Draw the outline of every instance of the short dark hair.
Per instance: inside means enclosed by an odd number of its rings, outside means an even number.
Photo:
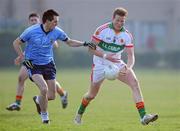
[[[125,9],[121,7],[117,8],[116,8],[113,13],[113,19],[116,15],[123,16],[127,16],[128,15],[128,11]]]
[[[50,10],[45,11],[43,14],[42,20],[43,24],[47,21],[46,20],[52,21],[54,18],[54,16],[59,16],[59,14],[55,11],[52,9],[48,9]]]
[[[32,17],[36,17],[40,18],[39,14],[35,13],[31,13],[31,15],[30,13],[28,18],[30,19]]]

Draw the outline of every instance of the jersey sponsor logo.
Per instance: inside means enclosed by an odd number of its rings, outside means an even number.
[[[124,39],[120,39],[120,43],[124,43]]]
[[[119,45],[112,43],[108,43],[101,41],[103,42],[101,42],[97,45],[102,49],[106,51],[112,52],[115,53],[120,51],[124,49],[125,45]]]
[[[116,35],[115,37],[114,35],[113,42],[115,43],[117,39]]]

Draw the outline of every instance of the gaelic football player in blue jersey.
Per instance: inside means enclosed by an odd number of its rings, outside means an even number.
[[[24,64],[28,70],[29,76],[34,82],[38,87],[40,91],[39,95],[34,97],[33,99],[36,105],[37,109],[40,114],[42,121],[42,123],[48,124],[49,122],[48,109],[47,111],[48,104],[48,100],[53,100],[55,99],[55,95],[56,73],[56,67],[54,62],[53,53],[53,45],[56,40],[60,40],[65,42],[67,44],[72,47],[76,47],[85,46],[95,49],[97,47],[92,43],[83,42],[71,39],[70,39],[64,31],[58,27],[57,26],[57,25],[59,21],[59,14],[55,11],[51,9],[44,12],[43,15],[42,20],[43,24],[37,24],[26,29],[13,43],[14,48],[21,60],[25,59]],[[26,52],[25,50],[25,56],[23,53],[21,49],[21,45],[25,42],[30,46]]]
[[[6,108],[7,110],[12,111],[20,111],[21,109],[21,103],[23,96],[25,84],[25,80],[26,81],[28,77],[28,73],[26,68],[23,64],[20,69],[18,79],[18,83],[16,93],[15,102],[11,104],[7,107]],[[56,90],[57,92],[60,96],[61,101],[62,105],[62,108],[66,108],[68,104],[67,93],[67,91],[66,91],[62,88],[58,82],[56,82]],[[28,18],[28,22],[30,26],[37,24],[41,23],[40,22],[40,16],[36,13],[31,13]],[[15,64],[18,65],[20,65],[20,57],[17,57],[15,60]],[[57,47],[59,46],[57,42],[55,40],[54,47],[58,48]],[[28,50],[28,46],[27,47],[26,45],[25,50]]]

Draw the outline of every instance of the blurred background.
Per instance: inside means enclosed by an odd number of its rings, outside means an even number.
[[[22,130],[45,131],[54,130],[71,131],[104,131],[176,131],[180,131],[180,79],[180,0],[0,0],[0,119],[0,131],[17,131]],[[24,30],[28,25],[28,15],[33,12],[39,13],[41,17],[44,11],[48,9],[55,9],[60,15],[60,21],[59,25],[71,38],[86,41],[90,41],[93,34],[97,27],[107,22],[111,21],[113,9],[120,6],[126,8],[129,12],[125,27],[133,34],[134,38],[136,61],[135,70],[141,85],[148,113],[156,113],[160,116],[158,121],[147,127],[140,126],[139,118],[133,102],[129,88],[124,84],[117,82],[106,81],[94,102],[89,107],[85,116],[85,121],[83,126],[77,126],[72,123],[74,115],[84,94],[89,86],[90,80],[90,74],[92,62],[92,55],[88,53],[88,49],[83,47],[77,48],[68,47],[65,43],[60,42],[60,47],[54,50],[56,64],[58,68],[57,79],[65,90],[69,93],[69,104],[66,110],[61,109],[61,104],[58,97],[55,101],[50,102],[49,110],[52,122],[51,126],[40,125],[41,122],[31,98],[39,92],[35,84],[28,80],[26,86],[23,98],[22,111],[18,112],[10,112],[4,109],[15,100],[15,88],[17,84],[19,67],[14,65],[14,59],[17,55],[13,48],[12,43]],[[125,54],[122,58],[126,59]]]
[[[126,28],[133,34],[136,53],[136,68],[157,68],[180,69],[180,21],[180,0],[0,0],[0,63],[0,67],[14,67],[13,61],[16,56],[16,54],[12,47],[12,43],[15,38],[20,35],[23,30],[28,26],[28,15],[33,12],[37,12],[42,16],[43,11],[51,8],[54,9],[60,13],[60,26],[70,37],[74,39],[90,41],[91,36],[97,27],[111,20],[114,8],[121,6],[127,9],[129,12],[128,18],[126,24]],[[62,68],[73,67],[78,67],[83,68],[90,67],[92,62],[92,57],[85,48],[70,48],[61,41],[59,49],[55,49],[55,57],[57,66]]]

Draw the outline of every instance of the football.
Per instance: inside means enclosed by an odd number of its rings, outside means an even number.
[[[106,66],[105,65],[104,71],[104,75],[106,79],[110,80],[114,80],[118,77],[119,71],[118,65],[117,67],[115,64],[110,64]]]

